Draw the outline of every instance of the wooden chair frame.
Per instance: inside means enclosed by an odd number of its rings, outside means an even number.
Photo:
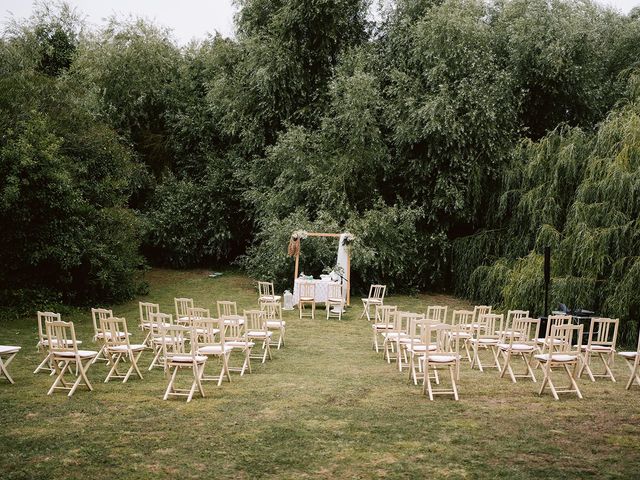
[[[315,310],[316,306],[315,297],[315,289],[316,285],[312,282],[303,281],[299,283],[300,293],[298,298],[299,318],[301,319],[304,317],[310,317],[313,321],[315,318]],[[311,305],[311,314],[304,313],[305,309],[305,305]]]
[[[636,384],[640,386],[640,331],[638,337],[638,342],[636,352],[630,351],[619,352],[619,356],[623,357],[631,373],[628,381],[625,388],[628,390],[630,389],[632,385]]]
[[[397,311],[397,306],[377,305],[375,307],[374,322],[372,325],[373,334],[372,349],[373,347],[378,354],[380,350],[379,338],[384,342],[384,333],[392,331],[394,327],[394,322],[391,313]]]
[[[218,375],[206,375],[204,369],[201,377],[202,381],[216,381],[219,387],[225,378],[231,383],[231,378],[229,370],[229,358],[233,347],[225,344],[224,319],[201,318],[194,321],[193,325],[199,338],[197,351],[199,355],[204,355],[208,357],[217,357],[221,364],[221,369]]]
[[[508,373],[513,383],[517,382],[516,378],[530,378],[535,384],[537,381],[532,366],[533,356],[537,351],[536,339],[538,338],[541,320],[537,319],[516,317],[505,331],[502,332],[498,349],[504,359],[504,363],[501,369],[500,378],[504,377],[505,373]],[[518,357],[522,358],[526,370],[522,373],[514,373],[512,366],[512,357]]]
[[[277,350],[278,349],[285,345],[286,323],[282,317],[282,307],[281,302],[275,301],[273,302],[263,302],[260,306],[265,313],[265,317],[268,329],[273,332],[278,332],[278,340],[276,344],[272,335],[271,340],[271,345],[276,345]]]
[[[272,356],[270,346],[271,342],[272,332],[268,329],[264,311],[255,309],[257,310],[244,310],[244,316],[246,321],[247,337],[250,340],[257,343],[261,341],[263,353],[260,355],[253,354],[251,358],[261,360],[261,363],[265,363],[267,359],[271,360]]]
[[[14,346],[0,345],[0,378],[4,377],[12,384],[16,383],[11,376],[8,371],[8,367],[15,357],[19,352],[22,348],[19,346]]]
[[[448,307],[444,306],[428,306],[425,318],[432,321],[434,323],[446,323],[446,319],[448,310]]]
[[[166,363],[163,354],[163,345],[166,340],[163,336],[163,331],[166,329],[174,326],[172,315],[158,312],[150,313],[150,331],[148,335],[149,340],[154,356],[148,368],[149,371],[156,367],[161,367],[166,371]]]
[[[327,298],[325,302],[326,314],[327,321],[331,316],[337,317],[340,321],[344,310],[345,305],[345,301],[342,294],[342,284],[333,283],[328,285],[327,292]],[[338,307],[338,312],[332,312],[330,307]]]
[[[54,370],[51,360],[51,353],[49,347],[49,340],[47,335],[46,324],[48,322],[57,321],[61,321],[61,315],[58,313],[37,311],[38,340],[37,346],[38,352],[45,352],[45,357],[33,372],[35,374],[43,370],[47,370],[48,373],[53,374]],[[83,342],[79,341],[79,345]]]
[[[263,302],[278,302],[281,300],[281,296],[275,294],[274,286],[272,282],[258,281],[259,305],[262,305]]]
[[[151,342],[152,330],[158,326],[153,324],[152,316],[155,314],[160,313],[160,309],[159,304],[148,302],[139,302],[139,326],[140,330],[147,333],[143,341],[148,349],[153,349],[153,346]]]
[[[140,357],[146,348],[146,344],[130,344],[129,335],[125,318],[111,317],[100,318],[100,328],[104,335],[104,352],[111,367],[104,381],[106,383],[113,378],[122,379],[122,383],[126,383],[131,374],[135,372],[140,379],[144,379],[138,367],[138,362]],[[118,366],[122,360],[129,362],[129,367],[125,374],[118,371]]]
[[[462,343],[462,345],[465,350],[466,358],[469,363],[472,363],[471,346],[470,341],[472,337],[474,318],[474,312],[470,310],[454,310],[452,313],[452,329],[449,334],[457,336]],[[452,336],[451,340],[454,340]]]
[[[435,345],[435,349],[429,351],[419,359],[423,365],[423,394],[428,394],[430,400],[434,401],[434,395],[452,395],[456,401],[459,400],[457,381],[459,377],[459,366],[460,362],[459,345],[460,336],[454,335],[450,335],[452,326],[442,323],[436,323],[427,322],[425,326],[424,339],[429,345]],[[436,385],[440,385],[440,377],[436,375],[438,370],[443,368],[447,368],[450,374],[451,388],[444,387],[438,388],[433,385],[431,381],[432,378],[438,379]],[[430,375],[433,369],[434,375]]]
[[[243,357],[243,364],[239,367],[229,365],[228,370],[234,372],[239,372],[241,377],[247,372],[252,374],[251,365],[251,352],[256,343],[250,341],[247,335],[246,321],[244,317],[236,316],[231,316],[222,318],[225,328],[225,344],[232,347],[231,356],[234,351],[239,351]]]
[[[596,377],[611,379],[612,382],[616,382],[615,378],[611,369],[615,358],[617,337],[619,324],[619,319],[603,318],[592,318],[591,321],[587,345],[582,346],[583,352],[582,363],[579,371],[578,378],[581,378],[585,370],[592,382],[595,382]],[[593,357],[599,358],[604,368],[604,373],[593,373],[591,366],[591,361]]]
[[[369,294],[367,298],[362,298],[363,307],[363,311],[360,318],[366,317],[369,322],[371,322],[370,309],[371,306],[380,305],[384,305],[384,299],[386,292],[386,285],[372,284],[370,287]]]
[[[544,377],[539,390],[539,395],[542,395],[547,385],[548,385],[555,400],[559,400],[558,393],[575,393],[581,400],[583,397],[576,381],[576,375],[578,367],[580,363],[583,328],[583,325],[561,324],[552,327],[548,339],[543,348],[543,353],[535,355],[534,358],[543,364],[543,373]],[[557,388],[552,379],[552,373],[556,369],[562,371],[566,374],[569,380],[569,384],[567,387]],[[577,343],[573,345],[573,338],[577,338]]]
[[[496,334],[496,330],[501,329],[504,319],[504,314],[493,314],[489,313],[479,315],[476,323],[474,323],[474,333],[470,341],[473,348],[473,356],[471,364],[472,369],[477,365],[479,370],[483,372],[485,368],[496,368],[501,374],[501,367],[497,351],[497,347],[500,342],[500,337]],[[480,349],[489,350],[492,354],[494,360],[493,364],[483,366],[479,355]],[[500,326],[496,328],[498,321]]]
[[[191,401],[196,391],[204,398],[205,394],[202,384],[202,379],[206,362],[207,356],[198,354],[198,334],[193,327],[181,325],[173,325],[169,327],[161,326],[163,356],[165,364],[165,371],[169,372],[169,382],[163,398],[165,400],[172,396],[186,396],[187,403]],[[193,379],[190,388],[176,388],[176,382],[178,371],[188,369],[192,371]],[[186,343],[190,343],[190,350],[186,348]]]
[[[175,325],[187,324],[189,320],[189,309],[194,307],[194,300],[191,298],[174,298],[174,303],[176,315],[175,318]]]

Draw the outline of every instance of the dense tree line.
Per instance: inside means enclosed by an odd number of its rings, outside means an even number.
[[[276,280],[280,289],[289,283],[293,267],[285,251],[292,230],[351,231],[357,237],[353,247],[354,287],[380,280],[400,290],[456,287],[460,293],[488,298],[476,285],[491,284],[474,269],[512,276],[522,262],[533,261],[539,230],[552,225],[560,243],[581,224],[572,205],[600,203],[595,196],[585,199],[581,181],[599,182],[607,167],[594,164],[615,158],[594,148],[603,129],[623,128],[630,100],[630,83],[640,58],[640,21],[634,12],[625,16],[587,1],[544,0],[466,1],[399,0],[388,3],[379,20],[372,21],[370,0],[240,0],[233,40],[216,35],[184,47],[177,46],[166,29],[139,19],[112,19],[99,31],[87,31],[77,13],[62,4],[41,4],[35,17],[7,24],[0,45],[0,215],[1,235],[0,286],[4,302],[24,302],[26,298],[55,298],[72,302],[122,300],[140,288],[139,273],[146,263],[180,267],[240,264],[253,276]],[[302,264],[314,274],[334,260],[336,246],[325,241],[307,239]],[[557,191],[553,223],[532,203],[528,213],[513,206],[544,192],[561,174],[567,177]],[[595,276],[615,272],[623,278],[630,263],[612,265],[622,258],[637,256],[638,244],[631,241]],[[490,299],[508,303],[510,283],[493,283]],[[477,255],[460,265],[468,243]],[[577,163],[569,165],[564,157],[570,143]]]

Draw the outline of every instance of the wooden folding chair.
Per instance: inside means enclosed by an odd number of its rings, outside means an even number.
[[[299,318],[301,319],[305,316],[309,317],[313,320],[315,317],[315,309],[316,305],[315,298],[315,291],[316,287],[315,283],[311,282],[300,282],[299,284],[300,292],[298,300],[299,314]],[[311,305],[311,314],[304,313],[305,309],[305,305]]]
[[[255,346],[254,342],[250,341],[247,335],[246,322],[244,318],[234,315],[221,318],[225,327],[225,344],[232,347],[232,355],[234,351],[240,352],[243,357],[243,361],[242,366],[238,367],[229,365],[229,371],[239,372],[242,377],[246,371],[251,374],[251,349]]]
[[[45,322],[46,336],[48,340],[48,346],[52,365],[54,370],[57,375],[52,385],[47,394],[50,395],[56,390],[65,390],[69,392],[67,396],[71,397],[80,385],[84,385],[91,391],[93,388],[87,377],[87,372],[94,358],[98,355],[98,351],[79,350],[73,322],[67,322],[56,320]],[[73,365],[75,366],[75,374],[76,378],[73,384],[68,383],[64,376],[67,372],[73,375],[74,371],[69,368]]]
[[[194,321],[193,326],[196,330],[199,340],[197,354],[209,357],[217,357],[222,365],[219,375],[206,375],[203,369],[202,381],[216,381],[219,387],[225,378],[231,383],[229,368],[229,358],[233,347],[226,345],[225,339],[224,324],[222,319],[201,318]]]
[[[104,352],[111,366],[111,368],[104,381],[106,383],[112,378],[123,379],[123,383],[127,382],[130,376],[134,371],[140,379],[144,379],[138,367],[138,360],[147,346],[143,344],[131,344],[125,318],[111,317],[100,318],[100,329],[104,334]],[[117,369],[121,361],[126,361],[130,364],[126,373],[122,373]]]
[[[534,358],[540,362],[543,366],[543,373],[544,377],[538,394],[541,396],[545,388],[548,385],[554,398],[559,401],[558,393],[575,393],[581,399],[583,398],[575,378],[580,361],[583,329],[583,325],[561,324],[552,327],[547,341],[543,347],[543,353],[534,355]],[[555,369],[565,372],[570,382],[567,387],[558,389],[555,385],[552,378],[552,373]],[[573,345],[573,338],[577,338],[577,343]]]
[[[592,318],[589,333],[587,345],[582,346],[583,353],[581,365],[578,377],[581,378],[585,370],[592,382],[595,382],[595,377],[608,378],[613,382],[616,382],[615,378],[611,369],[615,358],[619,319],[603,318]],[[604,373],[594,373],[591,368],[591,361],[593,357],[599,358],[604,368]]]
[[[42,312],[38,311],[37,315],[38,337],[37,350],[45,353],[45,357],[34,371],[34,374],[44,370],[51,374],[54,374],[54,369],[51,363],[51,353],[49,348],[50,342],[47,336],[46,323],[54,321],[61,321],[61,316],[59,313],[47,312]],[[82,343],[81,341],[77,341],[78,345]]]
[[[172,315],[158,312],[150,314],[149,326],[150,330],[148,335],[149,343],[153,351],[154,356],[148,368],[149,371],[156,367],[160,367],[166,370],[166,363],[163,354],[163,344],[171,339],[165,339],[163,335],[163,330],[174,326]]]
[[[469,341],[473,348],[473,356],[471,364],[472,369],[477,365],[479,370],[483,372],[485,368],[496,368],[501,373],[501,368],[497,351],[497,347],[500,342],[500,337],[496,334],[496,330],[501,329],[504,319],[504,315],[500,314],[489,314],[480,314],[474,325],[473,336]],[[492,354],[494,362],[490,365],[483,366],[479,354],[480,349],[489,350]]]
[[[505,323],[502,329],[496,331],[496,335],[508,337],[512,333],[511,327],[515,319],[529,318],[529,311],[519,310],[509,310],[505,318]]]
[[[338,283],[333,283],[328,285],[327,292],[327,298],[325,303],[327,318],[328,320],[332,315],[340,320],[343,312],[345,303],[342,292],[342,285]],[[331,310],[332,306],[336,308],[336,313]]]
[[[454,310],[452,316],[452,328],[449,334],[458,338],[466,352],[466,358],[470,364],[472,360],[470,348],[470,341],[472,337],[474,318],[474,312],[470,310]],[[452,336],[451,338],[452,342],[454,339]]]
[[[625,388],[629,390],[633,384],[640,385],[640,371],[639,367],[640,363],[640,331],[638,337],[638,342],[636,351],[624,351],[619,353],[620,356],[624,358],[631,372],[629,379]]]
[[[258,281],[259,303],[260,307],[264,302],[280,302],[282,296],[275,295],[273,282],[268,282]]]
[[[229,328],[230,326],[238,324],[243,325],[245,321],[244,317],[238,315],[237,303],[233,301],[217,301],[217,306],[218,318],[224,319],[224,324],[225,328]]]
[[[427,336],[427,324],[441,323],[425,317],[421,315],[414,314],[408,318],[408,337],[400,342],[404,347],[408,356],[408,364],[410,381],[417,385],[419,380],[418,371],[422,374],[422,365],[419,359],[429,352],[437,349],[436,345],[431,343],[431,339]],[[435,382],[440,382],[437,377]],[[433,372],[437,376],[437,370]]]
[[[571,324],[572,322],[572,317],[569,315],[550,315],[547,319],[547,323],[545,331],[545,337],[540,337],[536,339],[536,344],[538,348],[538,353],[543,353],[544,348],[548,342],[552,342],[550,335],[553,327]],[[555,339],[556,344],[560,346],[562,342],[561,339]]]
[[[401,373],[405,367],[411,371],[410,356],[409,348],[419,349],[420,339],[419,330],[414,329],[417,322],[424,319],[424,315],[411,312],[397,312],[396,319],[400,330],[404,335],[400,334],[395,336],[394,340],[394,344],[396,352],[396,360],[398,369]]]
[[[0,345],[0,378],[5,377],[11,384],[15,383],[8,371],[8,367],[14,358],[21,349],[21,346],[12,346]]]
[[[376,305],[375,308],[374,323],[372,324],[373,338],[372,346],[378,354],[380,348],[379,339],[384,340],[383,334],[386,332],[390,332],[393,330],[394,324],[392,313],[397,311],[397,306]]]
[[[246,322],[247,338],[253,342],[262,342],[262,355],[253,354],[250,358],[260,359],[261,363],[265,363],[266,359],[272,359],[270,346],[271,342],[272,332],[268,330],[266,319],[263,310],[245,310],[244,315]]]
[[[392,359],[398,361],[401,353],[398,348],[398,342],[400,337],[408,337],[408,331],[407,316],[408,312],[404,312],[397,310],[393,310],[388,313],[392,324],[392,329],[381,333],[384,339],[383,344],[384,359],[390,364]]]
[[[455,400],[459,400],[457,384],[459,373],[460,356],[459,351],[459,337],[455,335],[450,335],[451,327],[449,324],[426,322],[423,337],[424,341],[436,347],[427,352],[419,359],[423,364],[423,394],[427,394],[432,402],[434,399],[434,395],[453,395]],[[431,379],[437,379],[437,385],[441,384],[437,370],[448,369],[450,376],[451,386],[447,388],[444,386],[439,388],[433,385]]]
[[[188,322],[189,310],[190,308],[194,308],[194,302],[192,298],[174,298],[174,302],[176,314],[175,319],[176,324],[184,324]]]
[[[445,306],[428,306],[425,318],[433,321],[431,323],[446,323],[447,312],[448,308]]]
[[[503,378],[507,371],[513,383],[516,383],[516,378],[530,378],[535,384],[536,380],[532,367],[533,355],[537,352],[536,339],[539,335],[540,323],[539,319],[515,317],[507,330],[502,332],[498,349],[504,359],[504,364],[501,369],[500,377]],[[525,367],[525,373],[514,373],[511,362],[513,357],[521,357]]]
[[[360,318],[363,318],[366,314],[367,320],[371,322],[370,309],[371,306],[380,305],[384,305],[384,298],[386,291],[386,285],[381,285],[371,284],[369,294],[367,298],[362,298],[363,306],[363,311]]]
[[[99,360],[107,362],[110,361],[105,354],[105,335],[109,335],[112,333],[107,333],[101,330],[100,325],[101,320],[104,319],[113,317],[113,311],[111,310],[99,308],[92,308],[91,311],[94,333],[93,342],[101,342],[101,347],[98,354],[94,359],[93,364]],[[116,332],[116,334],[122,337],[126,334],[123,332]]]
[[[159,325],[154,325],[151,318],[155,314],[160,313],[160,309],[159,304],[156,304],[148,302],[139,302],[139,326],[140,330],[147,333],[142,344],[145,344],[148,349],[153,349],[153,346],[151,342],[152,330],[157,329]]]
[[[166,400],[171,396],[187,396],[187,402],[191,401],[196,390],[204,398],[205,394],[201,383],[206,362],[207,356],[199,354],[198,335],[193,327],[181,325],[173,325],[168,327],[162,326],[162,348],[166,371],[170,373],[169,382],[162,400]],[[192,370],[193,379],[189,388],[176,388],[177,375],[179,370]],[[189,344],[190,348],[185,347]]]
[[[271,341],[271,345],[276,345],[277,350],[278,349],[285,345],[286,323],[282,317],[282,306],[280,302],[274,301],[276,302],[264,302],[261,304],[261,308],[264,312],[268,330],[274,332],[278,332],[278,340],[276,344],[272,335]]]
[[[476,306],[474,306],[473,315],[473,320],[471,326],[471,330],[476,329],[479,321],[480,316],[488,314],[490,314],[492,310],[492,306],[482,305]]]

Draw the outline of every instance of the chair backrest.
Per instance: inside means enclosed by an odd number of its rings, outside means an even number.
[[[492,306],[482,305],[476,306],[474,306],[474,322],[478,322],[481,315],[490,314],[492,309]]]
[[[209,318],[211,317],[210,310],[208,309],[197,307],[190,307],[187,311],[187,324],[192,325],[194,321],[198,319]]]
[[[280,302],[272,301],[268,302],[262,302],[260,306],[264,313],[266,319],[271,320],[282,321],[282,306]]]
[[[316,284],[313,282],[304,281],[306,282],[300,282],[300,292],[299,297],[311,298],[315,298],[315,290]]]
[[[260,298],[265,297],[273,297],[275,296],[274,291],[274,287],[272,282],[268,282],[258,281],[258,286],[259,296]]]
[[[517,318],[514,318],[509,330],[504,332],[505,337],[505,341],[511,344],[516,343],[521,343],[533,345],[539,336],[540,324],[540,320],[527,317],[521,317]]]
[[[452,326],[458,326],[464,329],[470,329],[474,321],[474,312],[470,310],[454,310],[452,317]]]
[[[55,353],[68,352],[73,352],[78,356],[78,347],[73,322],[66,322],[59,320],[55,320],[51,321],[45,321],[45,328],[48,341],[49,351],[55,355]]]
[[[227,341],[247,341],[247,336],[248,330],[246,327],[246,321],[243,316],[233,315],[228,316],[223,316],[219,318],[224,321],[225,336]]]
[[[61,315],[58,313],[48,312],[44,312],[38,311],[37,314],[38,323],[38,327],[39,345],[44,346],[47,339],[48,341],[48,336],[46,328],[46,323],[56,321],[61,321]]]
[[[453,326],[441,322],[435,323],[427,321],[423,329],[422,341],[432,346],[428,353],[431,355],[458,353],[459,349],[459,335],[447,335],[453,331],[458,331],[458,327],[451,327]]]
[[[416,313],[411,313],[407,315],[407,326],[409,338],[410,346],[411,350],[414,346],[424,344],[423,334],[427,323],[433,323],[432,320],[428,319],[423,315],[420,315]]]
[[[371,284],[368,299],[384,300],[384,298],[386,291],[386,285]]]
[[[199,340],[199,346],[207,346],[224,345],[225,341],[225,336],[224,319],[200,318],[194,320],[192,325],[194,329],[196,329]]]
[[[426,318],[438,323],[446,323],[447,310],[447,306],[428,306],[427,309]]]
[[[173,325],[173,317],[171,314],[167,314],[159,312],[155,312],[150,314],[150,329],[152,337],[159,337],[162,335],[162,331],[163,325]]]
[[[545,342],[544,347],[545,353],[549,354],[553,354],[557,353],[566,354],[580,355],[581,351],[583,330],[583,325],[563,324],[552,326],[548,339],[549,341]]]
[[[546,330],[545,334],[545,338],[548,338],[550,335],[553,327],[558,326],[569,324],[572,322],[572,317],[569,315],[549,315],[547,321]]]
[[[619,319],[603,318],[592,318],[589,332],[588,343],[589,346],[596,345],[610,347],[615,350],[617,339]]]
[[[505,325],[505,329],[510,329],[513,324],[514,320],[522,318],[528,318],[529,316],[529,311],[519,310],[509,310],[506,317]]]
[[[477,321],[477,337],[490,338],[496,337],[496,330],[502,330],[502,325],[504,321],[504,314],[494,314],[488,313],[480,315]]]
[[[251,309],[253,310],[244,310],[244,316],[246,323],[246,329],[249,331],[267,331],[267,326],[265,316],[263,310]]]
[[[383,305],[375,305],[375,323],[383,325],[388,329],[393,329],[395,319],[393,314],[397,311],[397,306]]]
[[[236,302],[230,301],[217,301],[217,308],[218,318],[233,316],[238,316],[237,310],[237,306]]]
[[[141,326],[144,323],[148,323],[152,322],[151,318],[152,314],[159,313],[160,309],[159,304],[157,304],[146,302],[139,302],[139,321]]]
[[[393,312],[393,332],[400,334],[408,334],[411,320],[418,315],[412,312],[396,310],[398,311]]]
[[[161,337],[162,355],[164,359],[166,368],[166,362],[171,359],[171,357],[179,355],[181,356],[190,354],[190,351],[186,346],[189,339],[191,342],[191,347],[195,353],[197,350],[197,335],[191,335],[193,330],[191,326],[177,325],[173,325],[165,326],[161,325],[160,327]]]
[[[94,337],[95,339],[102,330],[101,325],[101,320],[107,318],[113,317],[113,311],[111,310],[99,308],[92,308],[91,311],[94,330]]]
[[[192,298],[174,298],[174,302],[176,315],[175,319],[177,321],[188,318],[188,312],[189,308],[194,308],[194,302]]]
[[[343,298],[342,291],[342,285],[338,283],[330,283],[327,287],[327,299],[336,300],[340,300]]]
[[[104,341],[107,347],[111,347],[125,345],[129,345],[129,338],[127,326],[125,318],[109,316],[100,318],[100,330],[105,333],[104,337]]]

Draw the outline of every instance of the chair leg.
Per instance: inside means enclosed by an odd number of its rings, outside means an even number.
[[[14,384],[15,383],[8,371],[8,366],[16,355],[17,355],[17,351],[16,353],[10,354],[6,359],[6,361],[3,361],[2,357],[0,355],[0,371],[5,378],[12,384]]]
[[[53,368],[51,364],[51,355],[49,352],[42,361],[34,371],[33,373],[35,374],[39,372],[41,370],[45,369],[45,365],[49,365],[48,366],[49,373],[53,371]]]
[[[179,367],[175,366],[168,385],[164,395],[163,400],[167,400],[170,394],[174,392],[174,388],[173,387],[177,373]]]

